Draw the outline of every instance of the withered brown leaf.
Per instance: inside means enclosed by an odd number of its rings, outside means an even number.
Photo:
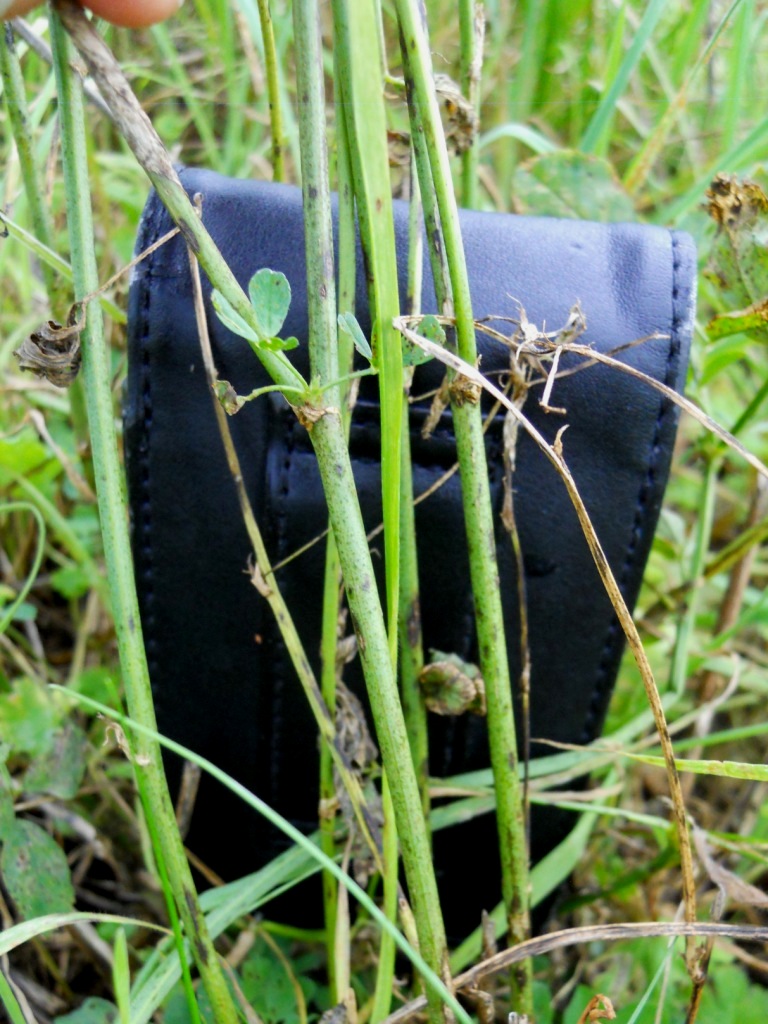
[[[81,364],[81,333],[85,325],[85,312],[81,303],[75,303],[70,309],[66,326],[50,320],[29,336],[14,353],[19,363],[20,369],[32,372],[58,387],[65,388],[71,386],[79,371]]]

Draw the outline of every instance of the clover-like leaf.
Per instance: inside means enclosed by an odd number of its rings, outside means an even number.
[[[74,722],[68,720],[55,730],[51,738],[50,747],[32,760],[23,777],[24,792],[49,794],[64,799],[71,799],[76,795],[86,769],[86,738],[81,728]]]
[[[631,221],[635,215],[632,199],[622,185],[610,163],[603,158],[570,150],[560,150],[535,157],[518,166],[514,178],[514,190],[516,213],[613,222]]]
[[[229,330],[254,344],[258,344],[261,340],[259,336],[241,316],[219,290],[214,288],[211,297],[212,304],[220,320]]]
[[[271,351],[287,351],[298,347],[299,342],[296,337],[292,336],[288,338],[271,337],[262,341],[262,346]]]
[[[63,850],[48,833],[31,821],[17,819],[4,837],[0,858],[0,868],[5,886],[14,902],[21,917],[26,920],[47,914],[68,912],[73,908],[75,895],[70,876],[68,862]]]
[[[419,322],[415,333],[441,346],[445,344],[446,340],[445,330],[434,315],[427,315]],[[430,361],[433,357],[408,339],[403,338],[403,366],[417,366]]]
[[[345,333],[350,336],[357,352],[370,362],[372,359],[372,351],[370,345],[353,313],[346,312],[338,315],[338,324],[340,329]]]
[[[272,341],[279,334],[289,309],[291,300],[291,290],[289,282],[283,273],[264,268],[255,273],[249,283],[248,290],[250,299],[259,323],[265,334]],[[273,347],[265,339],[261,339],[269,347]]]

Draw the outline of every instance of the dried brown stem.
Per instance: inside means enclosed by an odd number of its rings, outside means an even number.
[[[480,981],[498,973],[527,958],[549,954],[558,949],[593,942],[612,942],[642,938],[668,938],[725,937],[735,940],[766,943],[768,939],[768,927],[763,927],[694,921],[690,922],[636,922],[588,926],[558,931],[531,939],[503,951],[471,968],[454,979],[454,985],[457,992],[477,986]],[[383,1024],[403,1024],[424,1010],[427,1001],[422,997],[407,1004],[386,1018]]]

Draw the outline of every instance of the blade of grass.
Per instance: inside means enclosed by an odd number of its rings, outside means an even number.
[[[579,149],[585,153],[594,153],[599,150],[604,133],[608,128],[617,106],[629,82],[658,23],[668,6],[667,0],[652,0],[648,4],[639,26],[625,57],[612,80],[607,86],[599,105],[579,144]]]
[[[186,760],[191,760],[269,821],[324,868],[332,873],[360,903],[380,927],[391,931],[398,947],[424,979],[430,989],[438,994],[441,1001],[450,1008],[462,1024],[472,1024],[471,1019],[439,977],[428,965],[422,954],[410,946],[404,937],[388,920],[365,891],[332,860],[326,857],[318,845],[243,785],[210,762],[193,751],[111,708],[83,695],[58,687],[54,687],[71,699],[117,722],[127,730],[159,744]],[[3,953],[3,934],[0,938],[0,953]],[[57,915],[64,919],[72,915]],[[92,919],[96,915],[84,915]]]
[[[7,1012],[10,1024],[28,1024],[27,1020],[18,1001],[17,997],[1,966],[0,967],[0,1002]]]
[[[368,275],[369,306],[371,310],[373,363],[379,370],[382,501],[383,505],[387,618],[391,664],[396,672],[397,652],[400,555],[400,451],[403,398],[402,381],[402,351],[392,324],[392,312],[399,309],[399,300],[386,119],[383,96],[384,68],[382,64],[378,29],[379,15],[373,0],[334,0],[332,5],[334,24],[334,55],[341,106],[344,113],[362,246]],[[396,920],[398,903],[397,838],[386,769],[382,789],[388,854],[385,858],[384,903],[389,918]],[[382,937],[372,1018],[375,1024],[389,1013],[395,969],[395,947],[387,934]],[[440,914],[439,902],[429,910],[431,916]]]
[[[725,27],[743,0],[734,0],[722,17],[715,30],[710,36],[704,49],[695,61],[686,75],[683,83],[653,130],[648,136],[637,154],[632,161],[623,179],[626,189],[633,194],[643,185],[652,168],[655,161],[662,151],[674,122],[685,110],[691,87],[699,71],[706,67],[715,50],[718,41]]]
[[[39,510],[29,502],[5,502],[0,505],[0,517],[18,511],[31,513],[37,524],[37,540],[34,553],[28,575],[15,597],[7,606],[0,616],[0,634],[4,633],[13,619],[17,611],[28,595],[39,573],[45,551],[46,533],[44,520]]]
[[[0,74],[2,78],[4,98],[18,155],[35,234],[41,246],[48,251],[53,251],[53,237],[48,211],[43,201],[43,191],[34,154],[24,85],[12,27],[6,23],[2,28],[4,38],[0,42]],[[42,269],[47,291],[50,296],[54,296],[57,283],[49,262],[43,262]]]

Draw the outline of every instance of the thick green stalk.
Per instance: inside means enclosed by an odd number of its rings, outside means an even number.
[[[310,371],[313,384],[325,385],[339,378],[338,349],[336,345],[324,344],[325,340],[336,336],[336,309],[330,195],[328,188],[317,187],[317,182],[327,182],[328,172],[325,133],[325,103],[322,68],[322,46],[317,19],[301,4],[295,4],[293,9],[296,43],[296,72],[306,249]],[[338,553],[333,543],[329,542],[326,563],[323,618],[323,667],[324,689],[331,699],[335,714],[335,627],[338,605],[337,597]],[[325,915],[332,987],[336,987],[339,967],[336,963],[337,886],[327,871],[324,878]],[[333,820],[321,821],[323,849],[330,855],[334,853]],[[332,769],[327,759],[321,763],[321,790],[333,796],[334,784]],[[337,386],[324,393],[324,401],[333,406],[339,406],[339,390]],[[344,999],[346,992],[337,992],[335,998]]]
[[[341,96],[347,120],[347,135],[354,143],[350,150],[362,245],[365,254],[372,325],[373,362],[379,371],[383,518],[384,524],[387,609],[393,665],[397,658],[397,618],[399,559],[400,426],[403,397],[401,343],[392,325],[393,317],[400,313],[386,118],[383,98],[384,74],[377,31],[378,13],[373,0],[335,0],[332,4]]]
[[[403,402],[401,452],[400,557],[399,641],[400,655],[400,687],[411,754],[419,785],[425,818],[428,822],[429,811],[427,711],[419,683],[419,676],[424,664],[423,640],[421,625],[419,580],[414,507],[413,480],[410,444],[410,421],[408,404]],[[409,217],[408,275],[406,313],[412,315],[419,313],[421,308],[423,256],[420,189],[414,160],[411,161],[411,192]],[[406,390],[410,391],[411,371],[406,371]]]
[[[412,764],[401,704],[389,655],[389,644],[369,549],[345,444],[342,421],[334,410],[329,410],[313,427],[312,434],[343,571],[346,591],[371,705],[377,737],[390,786],[410,896],[416,920],[421,953],[429,965],[449,984],[445,936],[426,826],[422,814],[419,790]],[[442,1020],[440,1005],[431,997],[433,1020]]]
[[[494,523],[485,453],[480,404],[454,403],[453,409],[479,649],[480,666],[486,685],[489,743],[497,802],[497,819],[502,870],[502,892],[508,916],[511,942],[522,942],[529,933],[529,896],[528,861],[523,799],[517,771],[518,757],[495,542]],[[417,125],[422,130],[429,166],[420,161],[420,177],[423,196],[434,189],[442,228],[444,258],[450,278],[451,295],[442,292],[443,274],[435,274],[439,302],[445,308],[452,298],[459,356],[475,367],[477,354],[466,264],[451,177],[449,160],[434,89],[429,44],[416,0],[397,0],[408,92]],[[513,972],[513,1004],[520,1013],[532,1012],[532,979],[530,962],[526,961]]]
[[[307,292],[309,327],[309,349],[312,385],[324,387],[339,379],[338,360],[334,260],[330,195],[328,180],[325,97],[324,92],[322,50],[318,14],[312,2],[295,2],[293,8],[296,55],[297,94],[300,127],[302,188],[307,260]],[[338,407],[338,385],[324,391],[323,400],[327,405]]]
[[[347,447],[343,422],[339,409],[328,403],[311,431],[343,573],[346,592],[371,705],[378,740],[391,792],[410,894],[416,916],[422,956],[438,974],[448,980],[445,936],[425,823],[422,816],[418,786],[411,764],[407,736],[397,688],[393,661]],[[298,68],[319,78],[314,86],[300,80],[302,175],[305,190],[319,206],[324,206],[329,190],[323,155],[310,152],[313,146],[325,147],[324,112],[321,103],[317,125],[309,124],[312,96],[322,93],[322,67],[318,58],[318,8],[315,0],[295,0],[294,18]],[[332,265],[323,268],[328,275],[325,291],[308,288],[312,328],[316,333],[310,340],[310,353],[321,367],[329,364],[336,345],[336,326],[324,308],[332,283]],[[324,250],[324,240],[330,233],[330,215],[325,225],[316,217],[305,218],[306,246],[312,274],[319,271],[311,265]],[[431,1011],[434,1021],[442,1019],[441,1001],[431,995]],[[320,374],[313,368],[313,380]]]
[[[339,264],[338,308],[344,311],[354,312],[356,281],[356,227],[348,144],[344,118],[336,96]],[[330,711],[335,715],[337,670],[336,661],[338,625],[340,606],[341,567],[332,530],[328,532],[324,580],[321,649],[321,684],[323,696]],[[323,885],[328,972],[331,991],[331,1004],[335,1005],[344,998],[336,961],[336,939],[338,900],[338,885],[331,872],[323,871]],[[321,801],[332,801],[335,794],[331,752],[324,743],[321,748],[320,775]],[[348,334],[338,330],[338,361],[342,375],[352,371],[354,347]],[[328,856],[335,856],[335,817],[323,816],[320,821],[321,847]],[[342,412],[347,426],[350,418],[346,402],[347,388],[341,387]],[[343,975],[345,981],[349,972],[345,963]]]
[[[368,276],[369,307],[371,311],[373,363],[378,368],[381,418],[381,464],[387,617],[392,665],[397,667],[397,647],[400,553],[400,426],[403,402],[401,345],[391,322],[399,309],[398,284],[385,112],[383,97],[384,65],[379,32],[380,13],[373,0],[333,0],[334,50],[337,79],[348,139],[355,141],[349,150],[363,248]],[[396,920],[398,903],[397,835],[386,777],[383,788],[385,818],[389,810],[385,828],[388,852],[384,860],[384,906],[389,919]],[[382,934],[372,1019],[375,1023],[388,1015],[395,971],[395,948],[389,933]]]
[[[127,705],[132,718],[154,731],[156,724],[133,575],[122,474],[118,454],[112,401],[110,364],[100,308],[94,302],[88,310],[87,323],[82,332],[83,371],[102,535]],[[143,736],[136,741],[136,775],[147,815],[152,817],[160,842],[160,851],[173,887],[175,901],[191,944],[195,961],[218,1023],[235,1024],[238,1018],[200,908],[167,787],[158,743]],[[69,69],[70,50],[62,24],[54,9],[50,17],[58,95],[69,232],[76,299],[81,299],[98,288],[86,153],[85,125],[79,80]]]

